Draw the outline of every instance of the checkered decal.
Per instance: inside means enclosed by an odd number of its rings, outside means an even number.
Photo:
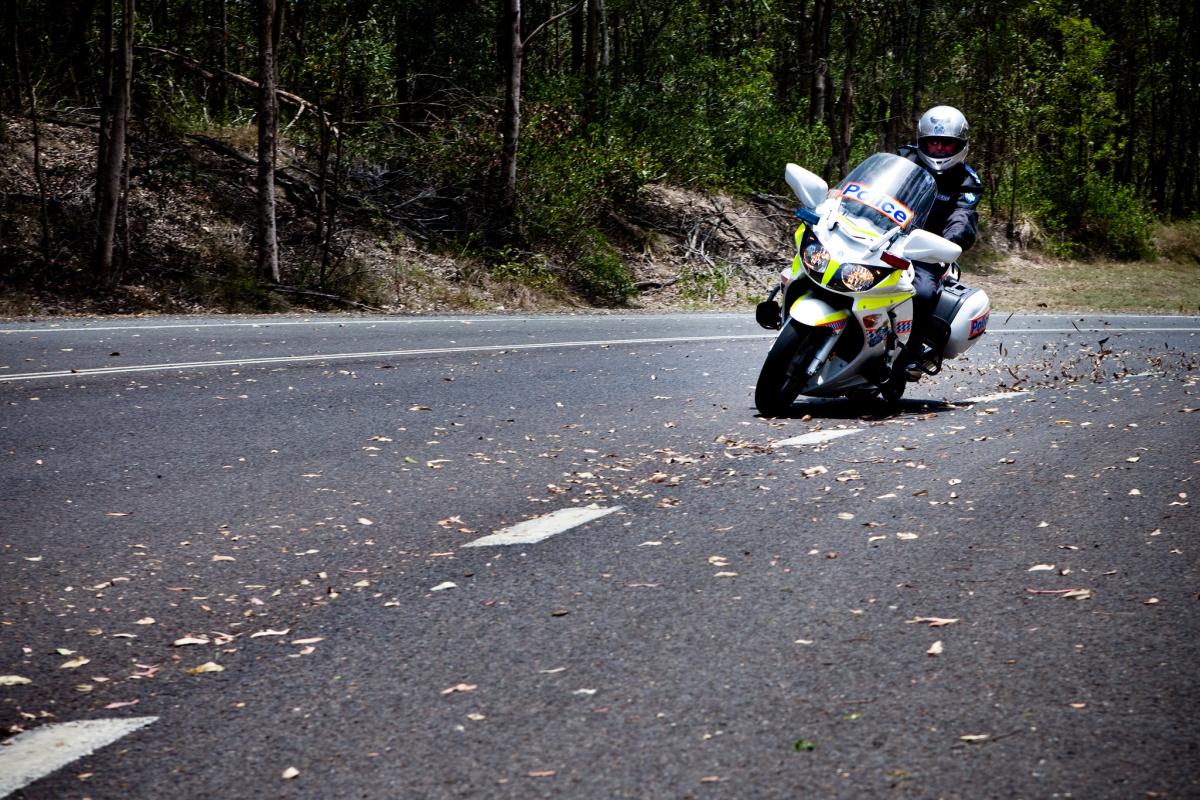
[[[846,326],[848,319],[844,318],[839,320],[827,323],[823,323],[818,327],[829,327],[835,332],[841,332]]]
[[[900,321],[898,322],[895,329],[897,334],[910,334],[913,326],[913,319]]]

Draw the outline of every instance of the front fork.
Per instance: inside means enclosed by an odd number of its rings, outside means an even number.
[[[829,330],[825,340],[815,353],[810,363],[805,370],[806,379],[810,379],[819,372],[834,349],[840,336],[840,331]]]

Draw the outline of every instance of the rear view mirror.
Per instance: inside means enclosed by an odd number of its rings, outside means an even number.
[[[823,201],[828,191],[828,186],[820,177],[794,163],[787,163],[785,170],[785,180],[803,206],[810,209],[814,208]]]
[[[962,247],[942,237],[925,230],[917,229],[910,234],[903,248],[903,256],[912,261],[949,263],[954,261],[962,254]]]

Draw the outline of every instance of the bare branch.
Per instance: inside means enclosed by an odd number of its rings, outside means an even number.
[[[543,22],[523,39],[520,46],[524,47],[545,28],[563,17],[578,10],[585,0],[577,0],[577,2],[563,11],[551,17]]]
[[[166,56],[178,62],[191,71],[212,82],[224,78],[253,91],[259,91],[259,82],[245,76],[225,70],[207,67],[200,62],[188,56],[162,48],[145,45],[134,48],[138,51],[155,53]],[[298,108],[302,111],[307,110],[318,116],[335,136],[340,136],[340,132],[329,116],[315,104],[299,96],[277,88],[276,95],[281,101]]]

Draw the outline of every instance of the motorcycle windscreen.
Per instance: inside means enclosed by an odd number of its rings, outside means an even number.
[[[902,157],[887,153],[878,153],[869,157],[851,171],[834,192],[838,198],[841,214],[854,225],[881,234],[899,225],[906,234],[923,226],[933,206],[937,191],[935,181],[924,169]]]

